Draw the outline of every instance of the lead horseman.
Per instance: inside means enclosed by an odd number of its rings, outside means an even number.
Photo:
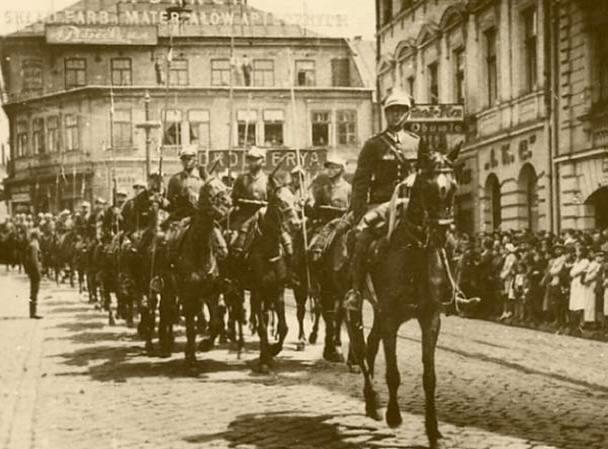
[[[378,221],[383,220],[387,207],[378,208],[377,206],[390,201],[396,186],[415,171],[418,152],[421,140],[419,136],[404,129],[412,107],[409,95],[400,91],[393,91],[386,100],[384,105],[387,127],[384,131],[370,138],[365,144],[359,156],[356,171],[353,178],[351,207],[354,217],[354,223],[358,223],[356,240],[351,268],[352,288],[347,294],[345,304],[346,308],[353,311],[360,311],[362,307],[362,294],[366,273],[366,258],[368,249],[375,237],[371,228],[376,226]]]

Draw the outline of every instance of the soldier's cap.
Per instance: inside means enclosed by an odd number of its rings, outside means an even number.
[[[91,206],[90,202],[86,201],[84,201],[81,205],[82,208],[86,207],[90,208]]]
[[[47,218],[52,218],[53,216],[52,214],[47,212],[47,213],[44,214],[44,217]]]
[[[248,158],[255,159],[266,158],[266,150],[255,146],[253,146],[247,151],[246,156]]]
[[[194,157],[197,155],[197,151],[195,147],[191,146],[186,146],[180,150],[179,155],[180,158]]]
[[[346,160],[339,153],[335,152],[329,152],[326,157],[326,159],[323,165],[327,168],[332,165],[336,165],[344,167],[346,164]]]
[[[123,196],[127,196],[128,194],[125,189],[118,189],[116,193],[118,195]]]
[[[100,197],[97,197],[95,201],[95,205],[96,204],[104,205],[107,204],[107,201],[104,199]]]
[[[398,106],[406,107],[410,110],[412,106],[412,102],[410,96],[406,92],[399,90],[394,90],[386,99],[384,103],[384,109],[388,109],[389,107]]]
[[[141,179],[137,179],[133,184],[132,186],[133,188],[140,187],[145,188],[147,187],[147,183]]]
[[[65,216],[70,214],[70,211],[66,209],[65,209],[60,212],[61,217],[62,216]]]

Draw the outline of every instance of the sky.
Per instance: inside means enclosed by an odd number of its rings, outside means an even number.
[[[310,29],[324,35],[335,37],[347,37],[362,36],[366,39],[374,39],[374,0],[249,0],[248,4],[259,9],[279,15],[286,19],[293,18],[301,25],[304,20]],[[41,14],[62,9],[76,2],[76,0],[19,0],[19,2],[3,1],[0,7],[0,35],[8,33],[16,30],[15,21],[16,14],[25,19]],[[356,2],[357,6],[353,6]]]

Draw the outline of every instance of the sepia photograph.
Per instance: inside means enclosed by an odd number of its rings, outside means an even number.
[[[608,449],[608,0],[2,0],[0,8],[0,449]]]

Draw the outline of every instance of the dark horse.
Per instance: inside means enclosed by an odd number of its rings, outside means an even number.
[[[422,332],[423,383],[426,399],[425,416],[426,432],[431,449],[439,448],[441,435],[438,429],[435,402],[435,350],[440,328],[440,315],[444,304],[448,303],[453,292],[445,254],[446,232],[453,221],[453,210],[454,198],[457,187],[453,165],[459,151],[458,147],[448,155],[426,149],[419,151],[418,174],[411,191],[409,201],[394,220],[389,219],[389,233],[380,244],[379,252],[369,270],[371,282],[369,295],[374,309],[373,325],[366,345],[364,341],[361,316],[355,313],[349,316],[349,332],[364,378],[364,392],[367,415],[379,420],[377,397],[373,384],[374,366],[380,340],[383,344],[386,363],[386,378],[389,394],[386,416],[387,424],[392,427],[398,427],[402,421],[397,395],[400,379],[396,355],[397,333],[402,324],[411,319],[417,319]]]
[[[217,257],[224,257],[221,247],[226,248],[218,223],[225,218],[231,207],[231,200],[228,189],[220,179],[213,177],[207,177],[199,192],[199,209],[185,230],[175,239],[169,238],[167,243],[169,260],[173,277],[173,287],[180,301],[185,318],[187,339],[185,351],[186,363],[193,368],[196,364],[196,318],[201,310],[205,299],[210,312],[212,324],[219,321],[219,313],[217,300],[221,286]],[[213,335],[206,346],[212,344]]]
[[[290,234],[298,224],[298,220],[295,205],[295,198],[288,186],[273,173],[269,177],[267,190],[268,205],[260,210],[252,217],[254,229],[254,237],[251,243],[248,260],[250,278],[246,283],[251,293],[251,305],[253,314],[257,323],[257,330],[260,341],[260,351],[259,370],[263,373],[267,373],[274,357],[281,352],[288,329],[285,315],[284,290],[289,274],[289,263],[291,239]],[[276,343],[270,344],[268,331],[269,317],[274,312],[278,319],[278,339]]]

